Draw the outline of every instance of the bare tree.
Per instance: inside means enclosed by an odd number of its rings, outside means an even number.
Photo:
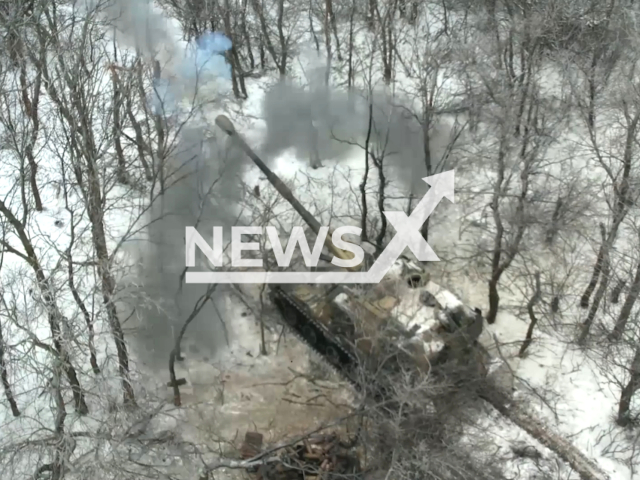
[[[627,426],[630,420],[629,412],[633,396],[640,386],[640,348],[636,347],[634,355],[629,368],[629,379],[628,381],[622,390],[620,395],[616,422],[622,426]]]
[[[236,25],[232,25],[231,19],[238,19],[238,16],[244,23],[244,28],[246,28],[246,21],[244,19],[246,15],[243,11],[239,12],[232,8],[229,0],[224,0],[223,21],[226,35],[231,41],[232,45],[228,55],[229,61],[231,68],[232,86],[235,98],[248,98],[245,81],[245,75],[242,68],[238,51],[238,47],[236,47],[236,38],[235,31],[238,29],[236,20]]]
[[[267,18],[268,12],[264,5],[264,1],[256,0],[251,0],[252,7],[258,18],[262,35],[260,40],[264,43],[264,47],[271,57],[281,77],[285,76],[287,72],[289,58],[291,54],[290,49],[292,41],[290,33],[284,30],[288,27],[285,23],[285,4],[284,0],[274,0],[276,13],[275,19]],[[275,20],[275,33],[270,27]]]
[[[397,9],[397,1],[393,0],[387,1],[383,3],[384,9],[381,11],[381,2],[377,0],[374,2],[371,3],[373,9],[372,13],[375,14],[376,24],[378,30],[376,33],[376,40],[380,42],[380,51],[383,69],[383,80],[388,85],[392,82],[395,64],[395,56],[397,40],[397,34],[395,26],[395,17]]]
[[[453,46],[457,38],[445,35],[442,30],[424,32],[421,27],[404,28],[404,33],[398,33],[398,40],[409,43],[411,47],[408,55],[402,55],[394,44],[396,59],[407,80],[404,86],[399,85],[398,90],[417,103],[416,107],[399,106],[414,118],[422,133],[422,155],[427,177],[451,167],[451,154],[466,126],[455,123],[447,145],[442,147],[442,155],[433,150],[434,137],[443,133],[435,131],[445,115],[458,113],[461,109],[457,101],[443,91],[443,86],[457,75],[450,66],[453,55]],[[428,217],[421,229],[422,236],[428,241],[430,221]]]
[[[589,130],[590,148],[598,165],[606,178],[608,188],[611,197],[607,204],[611,217],[604,240],[593,270],[592,279],[581,298],[581,306],[586,306],[595,287],[594,280],[600,277],[601,286],[596,293],[589,313],[583,324],[578,343],[584,344],[588,335],[600,302],[606,291],[608,280],[610,257],[620,229],[627,215],[637,196],[632,184],[632,172],[637,159],[636,144],[636,138],[640,124],[640,110],[636,95],[626,95],[622,98],[615,99],[613,109],[606,112],[619,117],[622,125],[617,131],[621,138],[621,150],[613,146],[612,151],[603,145],[598,121]],[[634,69],[637,59],[632,57],[630,70],[624,69],[620,78],[621,88],[631,88],[628,92],[632,94],[633,90],[628,84],[629,76]]]
[[[4,337],[2,324],[0,322],[0,376],[3,386],[5,397],[10,406],[13,416],[16,417],[20,416],[20,411],[17,405],[11,384],[9,380],[8,368],[6,351],[7,343]],[[0,251],[0,271],[3,263],[3,255]],[[0,297],[3,293],[0,289]]]
[[[619,341],[625,332],[626,328],[634,307],[640,294],[640,262],[638,262],[628,293],[616,319],[614,327],[608,338],[612,341]]]
[[[72,170],[80,192],[87,207],[87,214],[91,223],[92,239],[97,258],[98,272],[101,280],[102,296],[118,357],[118,367],[121,378],[124,402],[129,405],[135,405],[135,396],[129,375],[129,355],[114,299],[116,281],[111,270],[113,260],[108,251],[105,223],[103,180],[100,176],[101,162],[104,157],[103,147],[96,140],[93,122],[95,107],[93,96],[101,76],[96,70],[102,67],[88,61],[99,54],[98,45],[91,35],[94,19],[90,16],[86,18],[71,17],[71,25],[77,24],[82,33],[78,36],[73,29],[67,30],[62,38],[56,11],[47,13],[47,25],[38,28],[38,35],[41,46],[50,45],[58,52],[56,70],[56,77],[52,75],[49,65],[45,62],[38,62],[37,66],[46,82],[46,90],[57,109],[60,119],[66,127],[66,141],[70,156]],[[63,41],[75,45],[74,62],[65,62]],[[118,84],[114,82],[114,86],[118,89]]]
[[[484,96],[488,99],[486,119],[491,125],[486,133],[495,135],[491,153],[492,161],[492,190],[489,206],[493,220],[493,242],[490,253],[489,308],[486,318],[489,324],[495,323],[500,301],[498,285],[502,276],[510,267],[521,252],[527,231],[537,223],[539,190],[543,184],[535,183],[547,161],[546,152],[558,132],[553,130],[560,124],[562,114],[556,115],[551,102],[546,99],[540,87],[540,71],[542,64],[542,36],[537,27],[550,14],[543,9],[539,10],[529,5],[512,5],[508,2],[505,6],[509,19],[504,28],[496,32],[496,44],[492,46],[492,55],[499,57],[495,63],[501,67],[494,74],[479,74],[479,80],[484,87]],[[500,36],[506,29],[505,36]]]
[[[388,123],[377,126],[374,111],[378,111],[380,107],[374,105],[371,96],[368,100],[368,114],[367,129],[364,141],[361,145],[358,141],[344,139],[332,134],[334,139],[340,142],[359,147],[364,151],[364,171],[362,179],[359,185],[360,228],[362,229],[361,240],[369,242],[372,236],[374,246],[381,252],[384,247],[384,242],[388,233],[387,228],[388,224],[384,212],[387,199],[387,191],[391,182],[385,169],[389,162],[385,163],[386,158],[396,154],[390,150],[389,145],[391,130]],[[369,192],[368,185],[370,171],[373,166],[378,173],[375,185],[376,189],[375,194]],[[370,201],[375,199],[377,212],[371,212],[369,208]]]
[[[24,181],[28,181],[35,205],[36,211],[43,211],[43,206],[37,179],[38,165],[36,159],[39,146],[40,122],[40,93],[42,78],[38,72],[32,73],[25,50],[25,46],[22,36],[26,33],[23,16],[27,16],[28,5],[22,2],[17,2],[14,9],[7,11],[3,9],[0,13],[0,28],[6,31],[9,47],[9,55],[17,71],[17,79],[11,89],[7,89],[2,95],[4,106],[1,121],[11,140],[10,145],[21,161],[21,170]],[[17,99],[20,106],[20,117],[12,113]]]
[[[593,292],[597,286],[602,268],[604,255],[606,250],[606,239],[607,241],[606,227],[602,222],[599,225],[601,239],[596,262],[591,278],[586,290],[581,297],[580,304],[581,308],[587,308],[589,304],[590,298]]]
[[[92,314],[87,307],[81,295],[76,282],[76,276],[73,251],[76,246],[77,228],[82,216],[76,220],[76,210],[69,200],[69,185],[65,173],[65,164],[61,162],[62,183],[61,187],[63,192],[65,207],[70,216],[69,232],[70,240],[67,248],[65,254],[67,266],[68,285],[74,300],[81,312],[86,324],[88,336],[88,347],[90,358],[90,363],[94,373],[97,374],[101,372],[97,361],[97,353],[95,347],[95,320]]]
[[[5,252],[15,255],[26,262],[33,270],[47,315],[52,338],[53,347],[39,340],[36,345],[54,356],[65,374],[73,392],[76,411],[81,414],[85,414],[89,411],[85,400],[84,393],[81,387],[76,369],[73,364],[69,351],[68,341],[63,334],[63,325],[67,321],[60,309],[57,302],[54,288],[44,271],[32,242],[27,232],[25,224],[21,222],[3,200],[0,200],[0,213],[6,221],[12,232],[18,239],[22,247],[22,251],[7,241],[2,239],[2,246]],[[26,213],[29,207],[23,207]]]
[[[504,131],[511,127],[506,125],[501,127],[501,134],[496,163],[496,179],[490,207],[493,215],[495,230],[493,248],[491,255],[491,276],[489,282],[489,311],[486,318],[489,324],[494,323],[498,312],[499,301],[498,284],[503,274],[512,264],[519,252],[526,231],[532,224],[529,199],[531,175],[535,175],[543,159],[543,151],[544,145],[548,140],[537,137],[534,132],[545,129],[539,122],[538,113],[539,104],[534,101],[529,104],[528,122],[532,122],[526,127],[530,132],[522,138],[520,147],[515,165],[509,158],[511,149],[510,144],[511,133]],[[509,229],[505,224],[505,211],[509,208],[508,203],[504,204],[504,194],[512,187],[513,175],[513,168],[509,164],[514,165],[519,171],[519,183],[515,197],[515,208],[509,216]]]

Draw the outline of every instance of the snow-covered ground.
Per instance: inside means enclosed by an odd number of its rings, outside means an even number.
[[[154,430],[172,430],[195,444],[206,444],[212,456],[223,454],[240,443],[245,431],[258,430],[269,443],[331,422],[348,411],[353,393],[331,373],[323,372],[324,380],[314,380],[319,367],[310,360],[308,350],[291,336],[282,334],[273,321],[267,334],[268,355],[260,355],[260,320],[235,295],[228,295],[220,307],[229,331],[229,345],[211,354],[199,350],[199,343],[186,334],[183,344],[184,362],[177,363],[176,374],[189,382],[181,389],[183,408],[160,407],[162,419]],[[577,298],[587,281],[597,248],[596,239],[575,236],[565,252],[541,252],[533,266],[551,271],[545,279],[555,278],[566,285],[559,315],[544,314],[524,359],[516,356],[527,329],[528,278],[506,275],[501,282],[502,308],[494,325],[486,326],[485,338],[494,335],[516,378],[514,384],[517,397],[526,399],[532,410],[609,473],[612,480],[631,480],[635,470],[627,464],[635,456],[636,433],[617,427],[614,420],[625,367],[602,366],[599,345],[583,351],[573,345],[577,324],[586,314],[577,308]],[[32,272],[18,255],[4,253],[0,277],[3,300],[0,311],[11,382],[23,415],[14,419],[4,399],[0,402],[0,455],[37,434],[40,428],[52,429],[56,412],[48,395],[42,396],[43,379],[50,377],[48,356],[30,342],[31,333],[46,343],[51,335],[41,302],[30,298],[36,288]],[[444,199],[434,217],[430,244],[443,261],[428,268],[434,280],[456,294],[465,304],[487,311],[487,262],[458,255],[467,251],[480,231],[461,232],[473,219],[466,213],[479,210],[469,189],[482,190],[484,179],[463,162],[457,181],[463,191],[454,207]],[[353,223],[359,212],[360,193],[358,187],[364,172],[362,148],[353,146],[340,159],[324,158],[322,168],[313,169],[290,148],[269,160],[273,171],[292,186],[298,199],[314,213],[336,225]],[[52,139],[40,146],[38,173],[45,210],[29,217],[28,232],[44,270],[56,286],[58,306],[73,325],[84,325],[79,308],[66,286],[63,257],[71,240],[68,228],[72,219],[59,188],[62,163]],[[477,439],[480,431],[488,444],[474,447],[493,453],[510,477],[532,479],[542,471],[554,478],[571,478],[567,468],[554,455],[488,407],[469,428],[468,439]],[[95,344],[103,374],[95,378],[82,367],[81,382],[89,393],[90,418],[71,415],[65,422],[69,432],[97,431],[115,416],[107,409],[120,401],[119,383],[108,330],[91,268],[81,267],[77,286],[92,312],[97,315]],[[202,117],[211,124],[219,113],[227,114],[250,144],[259,148],[268,128],[261,114],[266,89],[276,78],[247,79],[248,99],[241,103],[230,100],[208,106]],[[112,207],[105,218],[114,249],[135,223],[146,199],[117,186],[109,192]],[[160,405],[172,402],[167,369],[144,364],[132,342],[131,354],[138,396]],[[407,202],[406,170],[411,162],[389,164],[386,210],[403,210]],[[171,40],[163,61],[169,74],[170,95],[189,97],[193,85],[180,77],[184,65],[170,56],[185,50],[184,42]],[[583,131],[570,131],[553,149],[550,167],[559,177],[567,167],[562,161],[584,141]],[[2,151],[0,198],[17,201],[17,159]],[[72,247],[75,262],[93,260],[87,220],[79,210],[74,217],[79,242]],[[309,83],[307,73],[325,61],[312,50],[303,50],[291,67],[291,76],[303,84]],[[249,167],[242,174],[247,188],[259,187],[263,201],[275,200],[277,195],[257,168]],[[545,459],[541,462],[515,456],[512,448],[520,442],[536,446]],[[455,95],[458,84],[449,72],[442,71],[437,82],[442,95]],[[271,214],[284,224],[301,223],[281,200]],[[122,278],[136,277],[131,266],[136,259],[128,258],[126,248],[117,260],[131,270],[122,270]],[[635,239],[626,233],[616,247],[631,258]],[[378,181],[372,167],[368,181],[370,205],[375,205]],[[206,95],[229,96],[229,84],[205,86]],[[92,448],[86,444],[76,452],[79,464],[86,464]],[[21,478],[31,471],[22,464],[5,478]],[[261,205],[245,195],[245,212],[255,212]],[[396,80],[398,91],[411,88],[401,73]],[[19,240],[9,229],[4,241],[17,248]],[[95,88],[108,90],[108,77],[96,80]],[[357,47],[366,57],[367,41],[364,34]],[[74,354],[85,359],[84,346],[72,346]],[[42,112],[55,108],[44,94]],[[182,33],[173,21],[170,33],[177,39]],[[83,202],[70,193],[70,204],[74,209]],[[133,47],[117,36],[122,52]],[[138,320],[134,317],[125,327],[134,329]],[[56,124],[42,129],[59,134]],[[400,50],[411,58],[407,44]],[[453,122],[445,121],[442,128],[448,130]],[[466,147],[474,139],[462,137]],[[406,43],[425,40],[420,35]],[[593,172],[591,184],[600,181]]]

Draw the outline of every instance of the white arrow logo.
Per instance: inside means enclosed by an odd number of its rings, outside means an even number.
[[[379,283],[403,252],[405,248],[409,248],[419,261],[439,261],[438,257],[422,236],[420,232],[421,227],[444,197],[454,203],[454,170],[422,178],[431,187],[415,208],[409,217],[403,212],[399,211],[383,212],[396,231],[395,235],[389,243],[368,272],[186,272],[186,283],[243,283],[247,284],[264,283],[346,283],[350,284],[363,283],[367,284]]]

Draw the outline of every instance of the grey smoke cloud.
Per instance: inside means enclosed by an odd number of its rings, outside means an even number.
[[[207,137],[205,129],[191,129],[184,130],[171,163],[179,167],[181,181],[168,188],[163,199],[154,201],[149,216],[151,221],[148,227],[149,243],[145,243],[137,253],[141,261],[139,280],[143,283],[144,295],[136,307],[142,321],[141,327],[135,337],[137,347],[136,352],[142,360],[160,370],[165,369],[175,337],[196,303],[207,290],[207,285],[180,284],[180,277],[184,270],[184,242],[185,226],[196,226],[201,233],[211,232],[213,226],[229,227],[235,223],[235,212],[232,205],[241,201],[240,179],[245,162],[238,150],[229,150],[215,137]],[[187,356],[195,354],[201,358],[211,358],[226,345],[226,334],[218,317],[218,311],[224,316],[224,296],[229,294],[221,285],[212,297],[215,306],[208,302],[190,325],[183,342],[183,353]]]
[[[328,89],[321,85],[312,85],[307,90],[286,80],[277,84],[266,92],[263,105],[263,117],[267,126],[267,133],[260,150],[267,160],[274,158],[287,149],[294,148],[301,158],[313,158],[315,148],[321,159],[338,159],[353,154],[352,147],[343,141],[355,141],[364,146],[368,123],[368,102],[364,93],[356,91],[348,92]],[[373,123],[371,144],[386,145],[385,164],[394,167],[399,177],[407,188],[417,194],[425,190],[427,186],[421,180],[427,173],[425,161],[424,136],[421,125],[408,107],[409,102],[397,97],[392,101],[383,93],[374,91],[372,95],[373,111]],[[451,127],[440,122],[430,134],[430,148],[434,167],[442,156],[450,139]],[[313,121],[317,134],[310,126]],[[323,78],[322,74],[314,77]]]
[[[241,200],[240,178],[247,161],[239,150],[227,148],[228,143],[225,135],[211,128],[203,117],[198,116],[185,125],[181,125],[179,140],[172,147],[168,170],[176,172],[167,181],[170,186],[161,198],[155,200],[148,213],[147,241],[134,253],[140,264],[137,282],[142,285],[142,294],[134,306],[141,321],[133,339],[137,347],[134,351],[142,361],[159,370],[164,370],[176,336],[197,302],[207,290],[206,285],[179,285],[184,268],[184,244],[185,226],[197,226],[200,232],[211,232],[214,225],[228,227],[236,223],[234,206]],[[219,53],[231,48],[230,41],[220,33],[210,32],[199,38],[191,50],[186,51],[177,44],[164,16],[154,10],[149,0],[110,0],[103,11],[113,26],[118,44],[135,48],[149,65],[157,59],[161,65],[161,80],[155,82],[155,91],[149,99],[153,112],[160,112],[159,107],[175,121],[180,121],[180,101],[193,102],[197,88],[208,81],[228,78],[229,67]],[[212,358],[226,343],[226,333],[219,320],[217,308],[209,301],[190,325],[183,343],[183,353]],[[224,290],[221,286],[211,298],[224,316]]]
[[[171,32],[164,16],[153,9],[150,0],[106,0],[104,4],[103,13],[111,24],[116,30],[116,38],[120,45],[132,47],[140,51],[146,60],[152,60],[156,58],[161,49],[166,49],[171,54],[178,54],[171,36]]]

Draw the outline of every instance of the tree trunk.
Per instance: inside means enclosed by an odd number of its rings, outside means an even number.
[[[493,324],[496,320],[500,298],[497,287],[502,272],[500,268],[503,247],[504,227],[502,223],[499,211],[499,204],[500,192],[504,177],[504,169],[501,163],[498,173],[499,177],[495,187],[491,207],[493,211],[494,221],[496,225],[496,232],[494,238],[494,243],[491,264],[491,277],[488,283],[489,291],[489,309],[486,319],[488,324]]]
[[[382,33],[383,59],[383,78],[386,85],[390,85],[393,75],[393,33],[391,25],[388,25],[386,29]],[[388,18],[385,22],[391,24],[391,23]]]
[[[563,197],[558,197],[556,201],[555,208],[552,217],[551,225],[546,232],[546,236],[545,240],[548,246],[552,244],[558,232],[558,226],[562,210],[563,204]]]
[[[172,387],[174,399],[174,406],[181,407],[181,396],[177,379],[175,372],[175,362],[178,354],[175,347],[171,350],[169,358],[169,367],[170,383]],[[180,340],[176,337],[176,343]]]
[[[486,318],[488,324],[494,324],[497,316],[500,298],[497,288],[500,276],[495,273],[489,281],[489,310]]]
[[[265,330],[264,313],[264,293],[266,285],[267,284],[263,284],[260,291],[260,334],[261,338],[260,349],[260,354],[264,356],[268,354],[266,346]]]
[[[384,213],[386,194],[385,190],[388,183],[384,171],[384,152],[381,152],[379,158],[372,155],[372,159],[378,170],[378,208],[381,226],[375,241],[376,247],[381,250],[383,249],[383,244],[387,228],[387,219]]]
[[[154,178],[159,179],[160,185],[160,194],[164,194],[166,185],[165,184],[165,125],[163,112],[159,109],[155,113],[154,117],[157,139],[157,147],[154,160]],[[160,63],[156,60],[154,63],[154,79],[157,83],[161,78],[161,74]]]
[[[367,21],[368,27],[371,31],[373,31],[375,27],[376,13],[378,7],[377,6],[377,0],[368,0],[369,13],[367,17]]]
[[[284,24],[283,20],[284,16],[284,0],[278,0],[277,9],[277,28],[280,45],[281,52],[280,57],[280,61],[278,65],[279,72],[281,77],[284,77],[286,75],[288,60],[288,43],[284,33]]]
[[[535,277],[535,290],[533,295],[527,305],[527,309],[530,320],[530,324],[526,333],[525,339],[519,351],[518,356],[523,359],[525,352],[532,342],[532,337],[534,329],[538,321],[537,317],[535,316],[534,307],[539,300],[541,295],[540,278],[540,272],[536,272]]]
[[[420,2],[418,1],[413,1],[411,7],[411,13],[409,19],[409,23],[414,26],[416,22],[418,17]]]
[[[367,182],[369,173],[370,164],[369,153],[372,128],[372,102],[369,105],[369,115],[366,139],[365,140],[365,169],[362,181],[359,186],[362,202],[361,227],[361,239],[363,242],[368,241],[367,225],[368,213],[368,205],[366,193]]]
[[[560,299],[557,295],[552,298],[551,307],[552,314],[553,313],[557,313],[559,310]]]
[[[61,390],[60,374],[56,371],[52,382],[53,396],[56,406],[56,414],[54,431],[56,440],[55,444],[55,452],[53,456],[53,462],[50,464],[51,468],[51,480],[62,480],[65,476],[66,459],[68,458],[68,452],[66,452],[66,444],[64,436],[65,434],[64,426],[67,414],[64,401]]]
[[[112,74],[113,100],[112,104],[113,114],[113,119],[112,132],[115,149],[117,165],[117,177],[119,182],[123,184],[129,184],[129,179],[126,168],[126,163],[123,149],[121,139],[122,132],[121,117],[122,102],[120,89],[121,87],[116,69],[112,66],[111,70]]]
[[[32,98],[29,98],[29,89],[27,83],[27,78],[26,63],[22,52],[23,45],[21,40],[18,40],[17,45],[20,56],[20,71],[19,78],[23,105],[25,112],[31,123],[32,128],[28,139],[25,146],[25,155],[27,159],[29,167],[29,182],[37,211],[43,211],[43,206],[37,182],[37,175],[38,167],[34,153],[34,148],[38,137],[40,124],[38,110],[42,77],[42,73],[38,71],[35,79]]]
[[[355,4],[355,0],[353,0],[351,7],[349,19],[349,39],[348,62],[348,68],[347,75],[348,73],[347,84],[349,91],[353,84],[353,58],[354,36],[354,18],[356,9]]]
[[[628,294],[618,316],[613,330],[609,336],[610,341],[618,341],[622,336],[624,332],[631,313],[640,293],[640,262],[639,262],[636,269],[635,275]]]
[[[229,0],[224,0],[224,10],[223,21],[225,30],[225,34],[231,41],[231,48],[226,56],[231,67],[232,87],[235,98],[239,99],[247,97],[242,69],[240,67],[240,61],[236,46],[236,40],[233,31],[231,21],[231,9]]]
[[[611,302],[612,304],[616,304],[619,302],[619,298],[622,291],[626,285],[626,280],[625,280],[620,279],[616,284],[614,288],[611,293]]]
[[[240,99],[241,97],[239,88],[238,81],[237,71],[235,67],[235,63],[231,54],[225,52],[225,58],[230,65],[231,75],[232,86],[232,90],[236,99]]]
[[[520,55],[521,64],[518,87],[521,93],[520,103],[518,109],[516,124],[516,136],[520,136],[522,127],[522,120],[525,110],[531,85],[531,80],[533,65],[533,60],[525,60],[526,56],[533,57],[536,49],[535,44],[529,52],[526,46],[521,46]],[[528,38],[524,40],[528,43]]]
[[[0,323],[0,376],[3,386],[5,397],[10,406],[13,416],[16,417],[20,416],[20,412],[16,403],[8,376],[5,354],[5,344],[2,330],[2,326]]]
[[[597,49],[593,54],[588,77],[587,81],[588,83],[588,103],[587,122],[589,130],[593,130],[595,126],[595,111],[596,89],[596,85],[595,72],[597,67],[599,54]]]
[[[640,386],[640,348],[636,347],[635,353],[630,370],[630,379],[621,392],[618,407],[618,411],[616,423],[621,426],[627,426],[630,422],[630,416],[629,414],[631,402],[635,393]]]
[[[316,49],[317,52],[319,52],[320,48],[318,37],[315,30],[313,20],[312,10],[313,8],[311,0],[310,1],[309,9],[308,11],[308,15],[310,31],[312,35]]]
[[[325,43],[327,62],[326,66],[325,79],[325,83],[328,87],[330,80],[333,54],[332,47],[331,31],[330,22],[330,18],[331,0],[325,0],[324,32],[325,36]]]
[[[314,114],[310,114],[308,130],[309,134],[309,154],[310,166],[315,169],[322,167],[322,162],[320,157],[319,148],[319,136],[317,128],[314,124],[312,116]]]
[[[326,35],[331,35],[331,30],[335,38],[336,46],[336,50],[338,61],[342,61],[342,58],[336,19],[333,8],[333,0],[325,0],[327,19],[327,27],[331,26],[326,31]]]
[[[442,3],[443,21],[443,30],[445,35],[449,35],[449,21],[448,17],[447,4],[446,0],[442,0],[441,5]]]
[[[255,61],[252,49],[251,37],[248,30],[247,23],[247,12],[248,0],[242,0],[242,6],[241,27],[243,36],[246,43],[246,49],[250,64],[250,69],[253,71],[255,68]]]
[[[606,246],[606,228],[601,222],[599,225],[601,237],[601,245],[596,260],[590,281],[580,300],[580,304],[581,308],[588,308],[591,295],[592,295],[597,285],[602,268],[603,259],[605,254]]]
[[[610,261],[608,257],[608,252],[606,252],[602,260],[602,267],[600,285],[594,297],[593,302],[589,311],[587,318],[584,322],[578,339],[578,345],[584,345],[589,334],[600,304],[606,293],[608,286],[610,271]]]
[[[428,98],[426,98],[427,93],[425,92],[423,99],[423,103],[424,113],[422,129],[423,131],[423,151],[426,170],[426,176],[432,176],[432,155],[430,147],[430,142],[431,112]],[[427,218],[421,228],[421,235],[428,243],[429,229],[429,218]]]

